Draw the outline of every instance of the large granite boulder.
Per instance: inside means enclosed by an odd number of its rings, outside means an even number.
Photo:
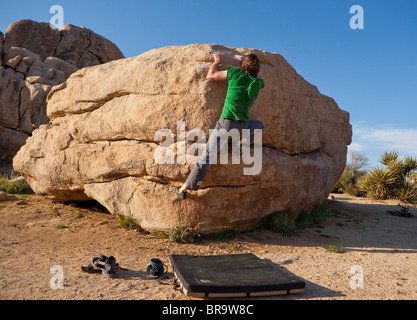
[[[0,129],[1,133],[0,142],[0,173],[8,173],[12,168],[12,159],[31,134],[33,130],[43,124],[49,123],[49,119],[46,114],[46,97],[53,86],[64,83],[70,75],[81,68],[108,62],[125,57],[113,43],[88,29],[69,25],[63,26],[60,31],[51,28],[49,23],[40,23],[30,20],[20,20],[10,25],[5,34],[0,32]]]
[[[64,83],[53,88],[49,94],[47,112],[52,124],[40,126],[14,159],[14,169],[24,175],[36,193],[61,201],[96,199],[112,212],[129,216],[146,230],[168,231],[179,225],[194,226],[201,222],[201,232],[208,233],[232,229],[240,231],[251,229],[269,215],[290,209],[297,213],[310,210],[324,201],[343,171],[346,160],[347,146],[351,143],[352,129],[349,123],[349,114],[339,108],[333,99],[323,95],[296,72],[281,55],[258,50],[234,49],[216,45],[196,44],[155,49],[133,58],[119,60],[77,71]],[[190,133],[194,129],[202,129],[207,138],[221,113],[227,89],[227,83],[206,81],[205,77],[212,62],[212,53],[219,50],[227,56],[255,52],[261,60],[261,75],[267,83],[251,111],[251,116],[264,122],[265,128],[262,137],[262,171],[256,175],[244,175],[243,169],[252,165],[237,164],[214,165],[199,191],[192,191],[185,201],[178,200],[176,193],[194,166],[197,153],[187,154],[185,164],[183,150],[194,150],[200,145]],[[175,164],[161,164],[159,157],[163,145],[176,152]],[[157,132],[171,133],[172,141],[166,140],[162,142]],[[236,64],[235,60],[229,59],[222,65]]]

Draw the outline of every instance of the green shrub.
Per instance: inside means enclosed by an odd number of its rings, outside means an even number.
[[[337,248],[336,246],[332,245],[331,244],[327,250],[328,252],[335,253],[343,253],[344,251],[344,249],[342,248]]]
[[[295,231],[307,228],[320,227],[326,216],[326,210],[328,206],[328,202],[326,201],[319,205],[315,206],[311,212],[309,213],[303,210],[296,219],[294,213],[290,210],[278,213],[273,216],[266,221],[263,226],[272,229],[272,231],[279,233],[285,236],[290,236],[295,235],[298,233]]]
[[[353,196],[365,196],[364,192],[358,187],[358,181],[362,176],[366,174],[366,169],[368,165],[368,160],[366,155],[360,153],[355,151],[349,151],[349,157],[350,161],[346,165],[341,177],[339,179],[335,184],[331,192],[338,192],[345,193],[349,194]]]
[[[296,226],[295,221],[295,217],[292,211],[291,210],[287,210],[287,211],[280,213],[279,213],[273,217],[269,225],[271,229],[275,232],[280,233],[286,236],[290,236],[294,234]]]
[[[0,191],[6,192],[8,194],[34,194],[34,193],[30,186],[26,181],[27,180],[20,181],[16,179],[20,176],[12,172],[11,176],[7,175],[0,175]]]
[[[193,243],[201,236],[197,231],[200,226],[200,222],[196,227],[192,228],[187,226],[178,225],[170,234],[168,239],[172,242],[181,243]]]
[[[328,206],[328,202],[326,201],[319,205],[315,206],[312,211],[311,213],[308,213],[303,210],[297,218],[296,221],[296,225],[298,229],[317,227],[315,226],[320,226],[323,221],[325,217],[326,210]]]
[[[124,228],[128,230],[134,230],[139,232],[143,231],[143,230],[140,225],[134,222],[131,218],[132,217],[122,215],[118,213],[116,213],[117,216],[119,220],[119,227]]]
[[[60,224],[54,227],[57,229],[65,229],[70,228],[64,225]]]

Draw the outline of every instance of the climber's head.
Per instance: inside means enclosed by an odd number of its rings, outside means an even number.
[[[242,70],[246,71],[247,72],[251,75],[255,77],[257,77],[259,73],[260,69],[260,62],[258,58],[255,54],[248,54],[245,58],[242,65]]]

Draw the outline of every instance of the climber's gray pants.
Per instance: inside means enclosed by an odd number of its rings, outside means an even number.
[[[253,144],[255,136],[264,129],[264,125],[261,121],[253,120],[247,122],[243,122],[226,119],[218,120],[215,128],[212,132],[206,145],[205,150],[187,179],[186,184],[190,190],[198,190],[207,174],[212,164],[216,164],[218,155],[223,148],[228,142],[231,133],[239,133],[239,137],[246,138],[242,131],[245,129],[250,129],[250,142],[252,146]],[[255,129],[260,129],[255,131]]]

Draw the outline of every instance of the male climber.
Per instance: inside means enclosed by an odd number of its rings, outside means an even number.
[[[242,130],[249,129],[250,131],[251,142],[253,141],[255,129],[263,129],[264,125],[261,121],[253,120],[249,120],[249,111],[257,98],[260,91],[264,86],[264,82],[262,78],[258,76],[260,69],[260,64],[259,60],[255,54],[250,54],[246,56],[234,56],[241,63],[241,68],[229,66],[227,70],[221,71],[219,67],[223,60],[223,55],[217,51],[214,55],[214,62],[207,75],[207,80],[214,81],[228,80],[228,89],[222,114],[210,136],[206,146],[205,151],[198,161],[185,183],[179,190],[177,196],[183,200],[186,199],[186,190],[198,190],[207,174],[211,166],[209,159],[219,153],[222,147],[216,145],[219,140],[227,143],[227,138],[222,140],[222,136],[233,129],[237,129],[242,135]]]

